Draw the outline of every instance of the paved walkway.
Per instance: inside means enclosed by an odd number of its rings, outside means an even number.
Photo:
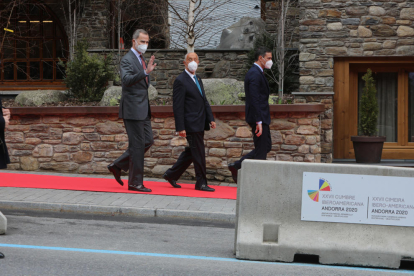
[[[0,210],[26,210],[81,213],[84,214],[101,214],[131,216],[162,217],[206,220],[228,222],[234,222],[236,201],[227,199],[201,198],[157,195],[146,194],[114,193],[62,190],[23,188],[0,187]],[[2,171],[2,173],[21,173],[79,177],[104,178],[112,178],[112,176],[106,175],[94,175],[34,172],[10,171]],[[146,181],[154,181],[165,182],[164,179],[145,178]],[[235,186],[234,184],[224,183],[219,184],[223,186]],[[119,185],[117,184],[114,179],[114,185]]]

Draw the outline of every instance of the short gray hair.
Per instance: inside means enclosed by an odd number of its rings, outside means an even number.
[[[133,39],[137,39],[141,33],[145,35],[149,35],[148,32],[142,29],[137,29],[133,34]]]
[[[185,61],[187,59],[187,55],[190,54],[190,53],[187,53],[184,58]],[[193,53],[194,53],[197,55],[197,58],[198,56],[199,55],[194,52],[190,52]]]

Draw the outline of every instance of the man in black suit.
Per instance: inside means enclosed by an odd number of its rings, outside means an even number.
[[[11,114],[9,109],[5,109],[2,105],[1,98],[0,101],[0,169],[5,169],[10,162],[8,152],[5,141],[5,130],[6,128],[9,124],[10,116]],[[4,258],[4,254],[0,252],[0,259]]]
[[[149,74],[155,69],[154,56],[152,56],[148,64],[146,64],[143,55],[147,49],[149,41],[149,34],[140,28],[133,33],[133,45],[130,51],[121,59],[120,69],[122,84],[122,96],[120,101],[119,114],[119,118],[123,118],[129,141],[129,148],[118,159],[108,166],[108,170],[112,173],[119,184],[123,185],[121,178],[121,170],[129,171],[128,190],[143,192],[151,192],[151,189],[146,188],[143,184],[144,164],[144,154],[154,144],[150,118],[151,113],[148,96],[148,88],[150,84],[150,78]]]
[[[5,130],[8,125],[9,125],[10,115],[10,110],[3,107],[0,98],[0,169],[5,169],[10,162],[9,156],[5,141]]]
[[[206,170],[204,139],[204,131],[216,127],[211,109],[206,97],[201,79],[200,77],[195,75],[199,63],[199,59],[197,53],[188,53],[185,57],[184,65],[186,70],[180,74],[176,79],[173,86],[173,108],[175,120],[176,130],[181,137],[186,137],[188,145],[179,157],[177,161],[173,166],[165,172],[164,177],[174,188],[182,188],[176,182],[189,166],[193,162],[196,175],[196,180],[195,189],[199,190],[212,192],[216,190],[207,185]]]
[[[255,53],[255,62],[245,76],[245,88],[246,102],[245,107],[246,121],[250,126],[252,128],[254,145],[255,148],[249,153],[237,161],[228,165],[229,169],[232,174],[233,179],[237,184],[237,171],[241,168],[243,160],[247,159],[266,160],[267,154],[271,150],[272,144],[269,126],[271,121],[270,116],[268,99],[270,91],[268,82],[264,74],[264,69],[270,69],[272,65],[272,52],[264,47],[259,47]]]

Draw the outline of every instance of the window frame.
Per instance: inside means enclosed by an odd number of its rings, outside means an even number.
[[[408,138],[408,114],[409,110],[408,93],[409,86],[408,79],[408,72],[414,72],[414,57],[378,57],[374,58],[335,58],[334,71],[334,77],[335,81],[334,88],[334,159],[355,159],[353,145],[349,137],[358,135],[358,72],[365,72],[369,67],[374,72],[398,72],[398,98],[397,111],[398,109],[397,122],[398,129],[397,136],[397,142],[388,142],[384,143],[382,159],[414,159],[414,142],[410,142]]]
[[[13,47],[13,53],[12,58],[4,57],[4,51],[0,51],[0,58],[1,62],[0,67],[0,83],[3,89],[9,89],[14,86],[35,85],[53,85],[62,86],[63,82],[63,79],[56,79],[58,67],[54,65],[59,61],[56,51],[56,43],[62,40],[64,52],[69,53],[68,39],[62,24],[50,8],[42,4],[39,8],[39,15],[30,15],[29,12],[30,5],[37,5],[29,2],[24,8],[27,13],[24,15],[18,14],[16,9],[13,13],[11,20],[16,27],[20,21],[25,20],[27,35],[25,36],[18,36],[17,32],[10,34]],[[14,80],[4,80],[4,64],[9,63],[13,63]],[[43,74],[43,62],[48,62],[52,64],[53,68],[53,74],[52,79],[44,79]],[[19,80],[17,75],[18,65],[16,64],[26,62],[26,70],[27,78],[23,80]],[[30,62],[39,62],[39,79],[34,79],[31,78]],[[52,41],[52,57],[43,58],[43,44],[48,41]],[[17,57],[17,41],[26,42],[26,57]],[[32,36],[30,28],[30,21],[39,21],[39,36]],[[39,41],[38,47],[39,57],[33,57],[30,56],[31,41]],[[52,36],[44,34],[44,21],[53,21],[52,32]],[[68,61],[68,53],[66,57],[59,58],[64,62]],[[4,17],[0,20],[6,20]],[[57,32],[59,28],[61,32]],[[0,31],[4,35],[4,31]]]

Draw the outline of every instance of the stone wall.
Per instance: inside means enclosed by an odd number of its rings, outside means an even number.
[[[399,56],[414,56],[414,1],[390,0],[371,1],[367,0],[355,1],[347,1],[331,0],[327,1],[317,0],[300,0],[301,15],[300,26],[301,37],[300,44],[300,74],[301,92],[332,92],[334,83],[333,72],[334,57]]]
[[[341,57],[410,56],[414,55],[414,2],[401,0],[383,0],[377,1],[363,0],[359,1],[323,0],[300,0],[300,22],[299,26],[300,32],[300,90],[302,94],[296,96],[296,102],[305,103],[325,103],[326,109],[321,119],[321,142],[322,162],[331,162],[333,151],[333,100],[334,78],[334,57]]]
[[[321,135],[321,163],[332,163],[333,159],[333,93],[317,93],[313,94],[309,93],[294,93],[295,95],[294,102],[297,104],[301,104],[305,103],[310,104],[323,104],[325,109],[320,115],[320,119],[321,123],[320,127]]]
[[[86,38],[90,43],[90,48],[109,48],[110,38],[110,30],[111,26],[110,21],[110,8],[109,1],[105,0],[93,0],[87,3],[84,11],[84,15],[81,20],[79,28],[77,34],[78,39]]]
[[[200,63],[196,73],[203,79],[208,78],[230,78],[244,81],[244,77],[248,70],[246,63],[248,50],[202,50],[196,49],[195,52],[199,55]],[[173,84],[177,76],[182,73],[185,68],[183,63],[186,50],[157,50],[149,49],[144,55],[146,60],[150,59],[151,55],[155,54],[157,66],[155,70],[151,74],[151,79],[152,85],[157,89],[159,96],[172,97],[172,92]],[[89,53],[96,53],[104,55],[113,54],[113,64],[115,68],[119,68],[120,59],[117,50],[107,50],[102,49],[98,50],[90,50]],[[129,51],[129,49],[121,51],[121,57]]]
[[[124,152],[128,146],[128,140],[122,120],[118,119],[116,108],[112,108],[113,112],[105,113],[64,112],[34,115],[18,113],[18,108],[13,108],[11,123],[6,133],[6,139],[12,163],[7,168],[14,170],[37,171],[51,170],[60,172],[89,173],[108,173],[106,166]],[[278,160],[304,162],[321,162],[320,112],[314,109],[310,111],[288,112],[272,112],[271,134],[273,143],[272,150],[268,155],[268,160]],[[217,128],[205,133],[206,156],[208,179],[216,181],[232,182],[231,175],[227,168],[227,164],[236,160],[253,149],[252,133],[244,120],[244,112],[237,111],[229,112],[232,107],[221,106],[212,108],[217,124]],[[176,161],[186,144],[185,139],[175,135],[175,122],[171,111],[161,112],[153,112],[152,124],[155,143],[145,157],[145,176],[160,177]],[[192,166],[182,177],[188,179],[195,179],[194,170]],[[173,109],[170,107],[158,107],[158,109]],[[245,106],[238,106],[238,110],[243,110]],[[218,108],[222,111],[217,112]]]
[[[90,48],[109,48],[110,40],[110,18],[111,20],[110,11],[110,1],[106,0],[92,0],[85,3],[84,15],[80,21],[77,31],[77,38],[79,39],[86,38],[90,43]],[[63,26],[69,39],[69,27],[67,23],[67,10],[65,13],[61,5],[64,4],[66,9],[67,4],[61,2],[63,1],[54,0],[44,0],[43,2],[55,13],[60,22]]]

